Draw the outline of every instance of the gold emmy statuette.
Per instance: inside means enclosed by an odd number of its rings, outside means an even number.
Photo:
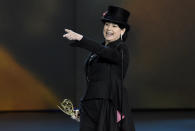
[[[59,104],[61,105],[57,105],[59,109],[65,113],[66,114],[70,116],[71,116],[72,119],[74,119],[79,122],[80,120],[80,118],[78,114],[79,112],[79,110],[74,110],[73,104],[72,104],[71,100],[67,99],[65,99]]]

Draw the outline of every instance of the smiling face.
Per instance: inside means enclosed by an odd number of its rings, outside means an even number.
[[[117,24],[109,22],[105,22],[103,32],[104,37],[107,44],[111,42],[113,42],[121,38],[119,37],[125,33],[125,28],[123,29],[120,28]]]

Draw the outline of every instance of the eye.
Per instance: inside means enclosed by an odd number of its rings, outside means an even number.
[[[118,25],[113,25],[114,28],[118,27]]]
[[[105,23],[105,26],[108,26],[109,24],[110,23]]]

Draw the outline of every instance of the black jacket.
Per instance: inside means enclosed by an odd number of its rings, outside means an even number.
[[[133,131],[134,131],[134,126],[131,115],[131,110],[128,101],[127,90],[123,86],[122,82],[126,74],[128,66],[129,60],[129,55],[128,46],[123,42],[119,40],[116,41],[108,44],[106,47],[104,44],[105,43],[99,44],[85,37],[83,37],[81,41],[76,41],[70,45],[78,47],[83,48],[91,52],[87,58],[85,64],[85,69],[87,84],[87,89],[82,100],[85,100],[101,98],[108,99],[113,105],[113,109],[115,113],[118,109],[121,113],[121,108],[123,113],[126,117],[125,121],[123,121],[123,124],[122,129]],[[110,125],[110,130],[114,131],[113,125]],[[122,96],[124,98],[121,100]],[[112,117],[112,115],[109,116]],[[122,91],[123,93],[120,92]]]
[[[85,69],[87,84],[87,89],[83,99],[104,98],[113,100],[119,97],[120,90],[122,86],[122,84],[121,80],[124,78],[128,67],[129,59],[129,55],[128,48],[126,44],[119,40],[112,43],[110,43],[106,46],[103,44],[105,43],[99,44],[85,37],[80,41],[76,41],[70,45],[75,46],[83,48],[88,50],[91,52],[87,59],[85,63]],[[123,69],[123,73],[122,72]],[[123,74],[123,78],[122,77]]]

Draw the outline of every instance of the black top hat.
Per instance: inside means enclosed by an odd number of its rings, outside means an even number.
[[[114,6],[109,6],[108,9],[108,11],[104,12],[102,18],[100,19],[104,22],[108,22],[106,21],[111,22],[118,24],[123,25],[127,28],[129,28],[128,21],[129,15],[130,17],[130,12],[122,8]]]

